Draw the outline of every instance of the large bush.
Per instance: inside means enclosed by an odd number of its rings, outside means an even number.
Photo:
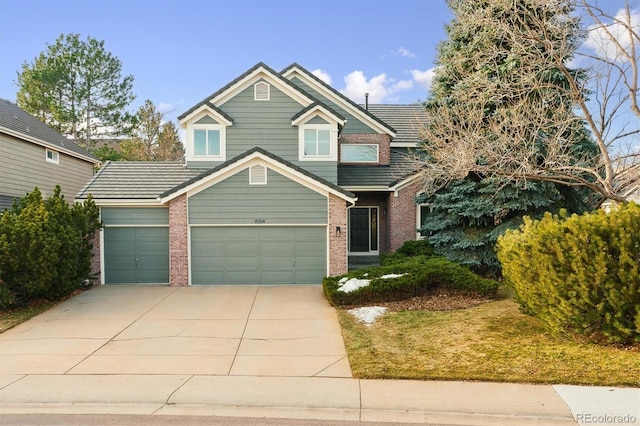
[[[80,287],[89,276],[91,265],[91,238],[100,225],[98,209],[92,199],[70,207],[61,194],[61,189],[58,185],[49,199],[43,200],[42,195],[38,188],[13,204],[11,208],[2,213],[0,223],[0,307],[9,305],[17,301],[27,302],[39,298],[53,299],[67,294]]]
[[[437,288],[444,288],[480,294],[494,294],[498,286],[497,282],[479,277],[467,268],[454,263],[443,257],[433,257],[418,256],[406,258],[387,265],[362,269],[339,276],[323,278],[323,285],[325,293],[331,304],[335,306],[360,305],[407,299],[413,297],[423,295]],[[369,280],[369,284],[353,291],[345,292],[341,288],[347,280],[352,279]]]
[[[524,311],[539,317],[552,329],[558,331],[570,330],[611,342],[624,343],[640,342],[640,207],[632,202],[608,214],[603,211],[568,217],[564,215],[556,216],[548,214],[538,221],[527,219],[520,229],[507,232],[498,242],[498,257],[502,264],[504,278],[515,288],[516,296]]]

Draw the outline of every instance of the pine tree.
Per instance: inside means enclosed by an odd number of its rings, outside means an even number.
[[[546,210],[554,212],[563,207],[578,212],[586,210],[586,192],[551,182],[520,180],[484,172],[487,165],[499,168],[502,161],[529,156],[534,152],[542,162],[552,147],[546,143],[546,132],[562,133],[562,137],[573,142],[565,154],[574,156],[576,162],[593,160],[596,149],[572,111],[572,102],[562,87],[568,83],[560,71],[544,61],[533,62],[535,57],[545,54],[539,43],[558,43],[558,49],[567,48],[565,36],[574,23],[570,20],[563,21],[570,11],[569,2],[561,2],[564,7],[548,7],[550,2],[539,0],[525,0],[517,2],[509,0],[448,0],[456,18],[447,28],[448,39],[440,45],[436,72],[430,96],[425,105],[431,122],[424,134],[423,148],[431,162],[446,171],[448,162],[450,174],[438,190],[419,197],[419,201],[430,204],[431,212],[422,230],[437,251],[453,260],[474,267],[477,271],[490,274],[500,273],[494,247],[498,236],[507,229],[519,226],[524,215],[538,217]],[[554,22],[554,12],[560,25],[555,35],[552,27],[539,27],[541,41],[524,40],[520,43],[501,30],[507,24],[515,33],[524,20],[531,28],[543,22]],[[526,122],[520,113],[544,110],[543,116],[535,116],[535,122]],[[467,151],[453,141],[463,137],[471,140],[475,149]],[[547,65],[533,72],[536,64]]]

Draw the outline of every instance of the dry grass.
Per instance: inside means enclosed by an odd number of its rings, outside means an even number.
[[[0,311],[0,333],[5,331],[49,309],[59,303],[59,301],[37,301],[28,305],[15,308],[8,310]]]
[[[365,378],[450,380],[471,380],[534,383],[556,383],[613,386],[640,386],[640,347],[626,348],[599,345],[571,336],[561,336],[548,334],[537,319],[521,314],[513,300],[501,300],[466,309],[436,312],[422,311],[391,312],[369,327],[361,324],[345,311],[338,311],[354,377]]]

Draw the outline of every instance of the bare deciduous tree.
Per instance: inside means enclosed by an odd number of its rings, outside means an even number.
[[[450,40],[442,45],[430,100],[427,105],[430,123],[423,131],[424,147],[431,160],[424,163],[425,185],[432,190],[473,173],[486,177],[502,177],[514,182],[533,180],[587,187],[606,198],[624,202],[630,188],[638,184],[640,173],[640,112],[638,108],[638,58],[640,47],[640,24],[629,3],[625,0],[625,7],[614,13],[608,13],[594,0],[526,0],[495,0],[480,7],[470,0],[449,0],[457,22],[448,29]],[[582,29],[573,11],[582,11],[594,24]],[[594,49],[594,40],[599,40],[600,48]]]

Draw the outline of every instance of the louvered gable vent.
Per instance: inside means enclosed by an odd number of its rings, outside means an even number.
[[[250,185],[263,185],[267,183],[267,168],[261,165],[255,165],[250,168]]]
[[[270,85],[267,83],[262,81],[257,83],[254,86],[254,100],[261,101],[266,101],[270,100]]]

